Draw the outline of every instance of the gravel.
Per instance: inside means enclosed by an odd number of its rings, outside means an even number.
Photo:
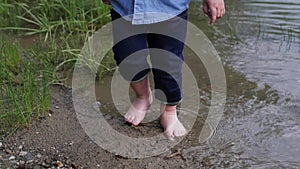
[[[0,168],[16,168],[21,169],[34,168],[38,169],[43,168],[48,168],[52,169],[57,168],[74,168],[79,169],[83,168],[79,165],[67,160],[68,158],[62,155],[58,156],[59,160],[54,157],[50,157],[46,155],[42,155],[46,152],[43,153],[42,150],[40,152],[35,149],[29,148],[19,146],[19,147],[12,143],[6,143],[4,140],[0,145],[1,145],[0,154]],[[65,145],[68,146],[70,145]]]

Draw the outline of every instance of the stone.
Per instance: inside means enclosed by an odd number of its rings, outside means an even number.
[[[54,162],[54,165],[57,167],[62,168],[64,166],[62,162],[58,161]]]
[[[102,104],[98,101],[97,101],[92,104],[92,105],[94,109],[99,110],[99,108],[101,105]]]
[[[47,164],[51,164],[51,160],[47,158],[46,157],[45,163]]]
[[[7,154],[12,154],[12,150],[8,149],[6,151]]]
[[[22,156],[23,157],[27,155],[29,153],[25,151],[20,151],[19,156]]]
[[[18,166],[18,164],[17,160],[11,160],[9,161],[13,164],[17,164]]]
[[[74,142],[73,141],[68,144],[69,146],[73,146]]]
[[[9,160],[11,160],[11,161],[16,159],[16,157],[15,156],[11,156],[10,155]]]
[[[42,168],[38,165],[35,165],[35,167],[34,165],[32,169],[40,169]]]
[[[41,158],[42,156],[42,155],[38,153],[36,156],[37,158]]]
[[[27,164],[33,163],[33,162],[32,158],[31,160],[29,160],[28,159]]]
[[[19,169],[26,169],[25,161],[20,161],[19,164]]]
[[[44,163],[43,161],[41,165],[46,168],[49,168],[51,166],[45,162]]]
[[[31,153],[27,153],[24,155],[27,161],[30,160],[34,159],[34,157]]]

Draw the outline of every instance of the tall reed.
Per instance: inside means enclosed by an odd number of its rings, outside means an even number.
[[[103,25],[109,21],[110,17],[109,13],[110,7],[103,4],[101,0],[88,0],[84,1],[80,0],[63,1],[59,0],[0,0],[0,102],[0,129],[3,134],[24,126],[28,127],[33,119],[43,117],[49,108],[51,103],[49,85],[56,84],[62,84],[66,74],[71,73],[75,62],[80,58],[80,50],[87,38]],[[99,63],[98,75],[101,76],[107,72],[114,70],[115,65],[110,52],[101,64]],[[34,36],[37,41],[28,48],[24,49],[16,39],[22,39],[22,35]],[[3,36],[3,34],[9,34],[9,36]]]

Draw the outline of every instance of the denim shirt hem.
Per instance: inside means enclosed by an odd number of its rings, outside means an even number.
[[[133,17],[133,19],[131,21],[133,25],[146,24],[151,24],[165,21],[176,17],[183,12],[189,8],[185,8],[185,9],[179,11],[173,14],[159,13],[154,13],[156,12],[152,13],[150,12],[147,14],[155,14],[163,16],[163,17],[158,18],[156,17],[155,16],[153,20],[152,18],[146,19],[137,19]],[[147,18],[146,16],[145,18]]]
[[[111,0],[111,2],[113,10],[120,14],[122,17],[124,19],[131,22],[134,25],[147,24],[151,24],[166,21],[166,20],[171,19],[177,16],[184,11],[188,9],[190,0],[171,0],[167,1],[159,0],[148,1],[142,0]]]

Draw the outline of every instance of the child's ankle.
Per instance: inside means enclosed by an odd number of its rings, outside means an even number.
[[[147,99],[151,98],[152,95],[151,88],[148,92],[142,95],[137,95],[136,93],[136,98],[139,99]]]
[[[176,105],[174,106],[165,105],[161,105],[161,113],[164,114],[170,114],[171,115],[176,114]]]
[[[141,95],[136,95],[136,98],[139,99],[147,99],[151,97],[151,96],[150,92],[149,94]]]

